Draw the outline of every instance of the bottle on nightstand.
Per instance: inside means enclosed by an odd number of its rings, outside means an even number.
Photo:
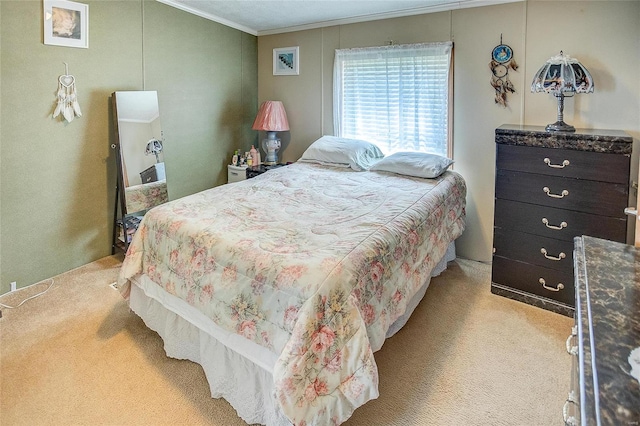
[[[260,164],[259,159],[259,154],[258,152],[253,145],[252,145],[249,153],[252,160],[252,165],[256,166]]]

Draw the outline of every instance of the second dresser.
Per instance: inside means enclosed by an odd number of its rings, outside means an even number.
[[[607,130],[579,130],[575,132],[547,132],[544,127],[504,125],[495,130],[496,152],[496,171],[492,283],[491,292],[569,316],[573,315],[574,299],[573,258],[573,238],[582,234],[619,242],[626,242],[627,220],[623,210],[628,206],[629,191],[630,160],[633,139],[623,131]]]

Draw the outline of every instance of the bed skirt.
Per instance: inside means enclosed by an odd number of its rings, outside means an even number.
[[[158,333],[163,340],[166,354],[172,358],[190,360],[201,365],[207,378],[213,398],[223,398],[231,404],[242,419],[249,424],[261,424],[271,426],[280,426],[291,425],[290,421],[282,414],[275,400],[272,371],[278,355],[234,333],[228,332],[218,327],[203,314],[183,301],[170,295],[144,275],[136,278],[131,286],[130,301],[130,309],[143,319],[147,327]],[[386,334],[387,338],[392,336],[404,326],[424,295],[430,283],[430,278],[409,302],[405,314],[393,323]],[[455,247],[452,241],[443,257],[433,269],[431,277],[437,276],[446,269],[447,263],[455,259]]]

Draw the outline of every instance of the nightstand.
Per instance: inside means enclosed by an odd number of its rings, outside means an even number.
[[[248,177],[245,173],[246,166],[240,166],[228,165],[228,183],[232,183],[241,181],[246,179]]]
[[[247,167],[246,170],[246,178],[249,179],[259,175],[266,172],[266,171],[285,166],[288,164],[278,164],[270,165],[260,164],[262,165]]]

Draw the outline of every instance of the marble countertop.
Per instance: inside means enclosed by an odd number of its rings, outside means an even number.
[[[495,142],[500,144],[529,146],[599,152],[619,154],[632,154],[633,138],[623,131],[602,129],[578,129],[574,132],[568,132],[546,131],[544,126],[516,125],[505,124],[495,129]]]
[[[640,250],[632,246],[586,236],[575,237],[576,320],[578,331],[580,370],[580,416],[582,425],[640,425],[640,382],[630,375],[629,355],[633,349],[640,347]]]

